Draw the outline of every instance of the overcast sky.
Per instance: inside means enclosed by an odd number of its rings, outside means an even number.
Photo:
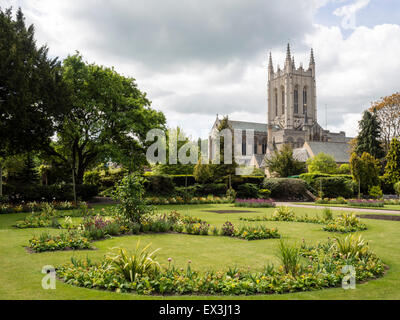
[[[147,92],[153,107],[166,113],[169,127],[179,126],[194,137],[206,137],[217,115],[229,115],[232,120],[267,122],[267,69],[268,53],[272,52],[275,67],[284,64],[286,45],[290,41],[296,62],[308,66],[310,48],[314,47],[317,72],[317,100],[319,111],[319,123],[325,127],[327,109],[328,129],[334,131],[346,131],[349,136],[355,136],[362,111],[369,107],[371,102],[400,90],[400,0],[117,0],[113,1],[97,0],[1,0],[0,7],[22,7],[28,23],[33,23],[36,28],[36,37],[39,44],[48,44],[51,55],[63,58],[79,50],[87,61],[114,67],[119,73],[136,78],[141,90]]]

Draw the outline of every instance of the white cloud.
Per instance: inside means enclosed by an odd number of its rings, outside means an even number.
[[[337,128],[343,128],[343,116],[346,115],[345,120],[351,119],[351,114],[359,113],[368,108],[371,102],[399,90],[400,76],[400,61],[397,56],[400,51],[400,25],[380,25],[372,28],[358,27],[348,38],[344,38],[339,27],[327,27],[319,25],[316,32],[306,37],[306,43],[315,48],[317,63],[317,78],[318,94],[321,122],[325,124],[324,105],[328,104],[330,122]],[[353,127],[357,125],[355,123],[346,130],[354,133]]]
[[[345,29],[355,29],[356,27],[356,13],[367,6],[370,2],[370,0],[356,0],[353,3],[340,7],[333,12],[334,15],[341,17],[343,17],[342,22],[342,27]]]
[[[318,9],[332,2],[341,5],[335,15],[345,16],[350,12],[357,12],[368,5],[369,0],[326,0],[303,0],[267,1],[255,0],[249,1],[229,0],[197,2],[167,1],[130,1],[124,0],[111,2],[90,0],[83,2],[76,0],[2,0],[2,7],[21,6],[29,24],[34,22],[38,44],[48,43],[51,54],[62,58],[78,49],[89,62],[115,67],[118,72],[136,78],[140,89],[146,91],[155,108],[162,110],[166,115],[170,126],[180,125],[186,131],[192,130],[205,137],[201,132],[210,130],[217,113],[221,115],[229,114],[232,119],[259,122],[266,122],[267,106],[267,53],[272,50],[275,67],[278,63],[283,66],[286,42],[291,39],[297,65],[301,62],[308,66],[310,46],[315,49],[317,68],[317,93],[320,125],[325,125],[325,104],[328,105],[329,128],[336,131],[344,130],[350,135],[356,135],[357,123],[362,111],[369,107],[370,102],[399,90],[400,76],[400,25],[380,25],[372,28],[357,27],[345,38],[341,28],[313,25],[313,17]]]

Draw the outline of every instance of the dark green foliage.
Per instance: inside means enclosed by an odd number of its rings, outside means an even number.
[[[283,178],[296,175],[305,172],[305,165],[301,162],[294,159],[293,154],[293,150],[290,145],[284,145],[282,150],[275,150],[275,151],[271,158],[266,160],[267,166],[270,172],[275,172],[279,174]]]
[[[311,186],[315,190],[319,192],[322,191],[324,197],[331,198],[339,198],[337,197],[352,198],[355,194],[356,189],[357,191],[357,185],[353,181],[348,179],[344,177],[336,177],[327,177],[319,178],[315,179]]]
[[[240,185],[237,190],[237,197],[241,199],[254,199],[258,198],[259,187],[255,184],[247,183]]]
[[[400,181],[400,142],[397,138],[393,138],[392,142],[391,142],[389,151],[386,158],[387,158],[387,164],[386,164],[384,177],[388,184],[389,183],[394,184]]]
[[[371,155],[367,153],[363,153],[361,157],[358,157],[357,154],[353,153],[350,160],[352,174],[354,179],[360,187],[362,192],[367,194],[370,187],[379,185],[379,175],[381,170],[381,166],[379,161]]]
[[[351,175],[334,175],[318,173],[308,173],[300,175],[300,179],[304,180],[309,185],[310,189],[315,195],[320,194],[321,190],[323,192],[323,196],[331,198],[342,197],[348,198],[353,196],[354,192],[355,184],[352,182],[353,178]]]
[[[233,176],[232,179],[232,187],[236,190],[238,189],[240,185],[248,183],[257,185],[260,189],[262,185],[265,178],[262,176]],[[228,181],[226,178],[223,182],[228,183]]]
[[[283,178],[270,178],[264,180],[263,187],[271,191],[271,197],[274,199],[302,200],[307,198],[306,194],[308,189],[307,183],[303,180],[299,179]]]
[[[149,213],[153,208],[147,205],[144,199],[145,189],[144,187],[145,179],[141,176],[137,174],[130,174],[123,178],[123,179],[118,185],[113,195],[114,200],[118,201],[119,203],[117,207],[117,210],[120,216],[129,221],[135,223],[141,223],[141,218],[144,214]]]
[[[197,183],[193,175],[171,175],[172,180],[175,185],[175,186],[180,187],[191,186]]]
[[[0,7],[0,138],[0,152],[6,152],[10,155],[44,148],[49,144],[59,122],[68,112],[69,108],[67,103],[65,86],[61,76],[61,67],[57,59],[48,59],[48,48],[44,46],[37,49],[33,25],[26,27],[24,15],[19,8],[15,20],[13,20],[11,8],[4,11]]]
[[[200,196],[205,196],[209,195],[222,196],[226,194],[227,190],[227,185],[223,184],[206,184],[202,185],[196,185],[196,188],[195,195]]]
[[[66,184],[62,185],[20,185],[16,186],[10,185],[3,185],[3,193],[8,196],[10,201],[17,203],[23,201],[46,201],[50,202],[54,200],[59,201],[70,201],[74,200],[73,192],[73,188],[71,184]],[[76,185],[77,196],[79,200],[87,201],[98,195],[98,187],[90,185]]]
[[[149,175],[151,176],[146,176],[146,181],[144,184],[145,189],[147,194],[162,195],[169,195],[174,194],[175,190],[175,185],[174,185],[172,177],[167,175]]]
[[[301,175],[300,174],[300,179],[304,180],[309,184],[312,186],[315,184],[315,180],[319,178],[340,177],[343,178],[350,180],[352,180],[353,177],[350,175],[341,174],[339,175],[335,175],[320,173],[306,173]]]
[[[375,114],[370,113],[369,111],[365,111],[362,119],[359,124],[360,131],[357,140],[356,153],[360,156],[365,152],[370,154],[378,159],[384,157],[384,152],[380,142],[381,130],[380,125]]]

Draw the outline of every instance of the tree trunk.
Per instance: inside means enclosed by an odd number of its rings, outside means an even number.
[[[74,203],[76,207],[77,204],[77,197],[76,192],[75,177],[75,170],[73,166],[72,169],[72,177],[73,187]]]

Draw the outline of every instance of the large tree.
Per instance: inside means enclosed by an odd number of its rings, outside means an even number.
[[[320,173],[333,174],[337,172],[338,168],[338,167],[334,158],[334,157],[328,154],[323,153],[319,153],[318,155],[313,158],[308,159],[307,162],[308,169],[309,173]]]
[[[65,86],[62,80],[60,63],[55,59],[48,59],[48,48],[45,46],[38,48],[34,38],[34,27],[25,25],[24,16],[21,10],[17,12],[16,19],[13,19],[12,10],[8,8],[4,11],[0,9],[0,137],[0,196],[2,192],[2,169],[4,165],[1,160],[11,155],[41,149],[50,143],[52,137],[63,117],[68,111]]]
[[[270,172],[273,173],[273,172],[278,173],[280,177],[287,177],[299,174],[304,173],[305,169],[305,164],[295,159],[293,155],[293,150],[290,145],[286,144],[282,148],[281,150],[275,150],[271,157],[266,159],[266,164]]]
[[[113,69],[84,62],[81,54],[77,53],[63,61],[63,78],[68,87],[71,104],[71,112],[65,117],[57,136],[57,143],[47,152],[66,162],[74,172],[73,176],[78,184],[83,182],[84,171],[101,161],[113,160],[121,163],[131,171],[139,170],[146,162],[146,135],[152,129],[164,129],[165,117],[161,112],[156,111],[150,107],[151,103],[143,92],[138,89],[134,79],[122,76]]]
[[[391,142],[389,151],[386,158],[387,158],[387,164],[386,164],[384,177],[388,184],[394,184],[400,181],[400,142],[397,138],[393,138],[392,142]]]
[[[375,112],[378,120],[381,126],[381,135],[384,146],[385,152],[389,151],[391,141],[394,137],[398,138],[400,135],[400,91],[390,96],[385,97],[373,103],[370,109],[371,112]]]
[[[359,124],[360,131],[357,138],[356,152],[360,157],[364,152],[368,153],[378,159],[383,158],[385,154],[381,145],[382,144],[380,140],[381,136],[381,131],[380,124],[375,113],[372,113],[368,111],[365,111],[362,119]]]
[[[351,171],[354,180],[358,183],[360,188],[360,192],[364,192],[367,193],[370,188],[375,186],[379,186],[380,182],[379,179],[379,175],[381,170],[381,166],[379,161],[373,156],[368,153],[364,152],[360,158],[356,153],[353,153],[350,160]]]

